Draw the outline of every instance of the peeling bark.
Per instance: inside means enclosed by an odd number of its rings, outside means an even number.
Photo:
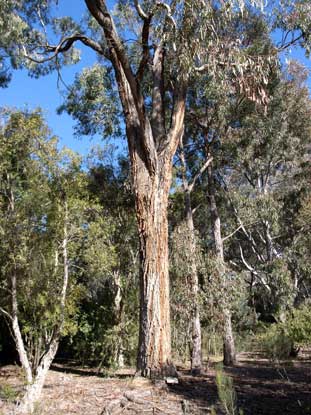
[[[150,376],[165,375],[170,373],[172,364],[171,359],[171,337],[170,322],[168,248],[168,233],[167,212],[168,196],[171,180],[171,166],[167,163],[153,178],[146,176],[145,184],[141,183],[142,175],[136,178],[140,183],[137,189],[137,197],[136,202],[139,233],[141,266],[140,271],[140,326],[138,360],[137,359],[138,368],[144,376]]]
[[[165,48],[161,41],[154,48],[155,52],[152,61],[152,100],[151,119],[148,118],[145,100],[140,87],[140,81],[148,67],[150,51],[149,38],[149,27],[151,23],[152,13],[148,16],[136,4],[138,13],[144,22],[142,33],[142,55],[137,75],[134,75],[127,52],[118,34],[105,0],[96,1],[84,0],[91,14],[102,28],[109,51],[109,59],[114,69],[119,95],[123,110],[131,164],[131,172],[135,199],[140,248],[140,328],[137,366],[142,375],[146,376],[164,374],[171,371],[171,338],[169,296],[167,207],[172,173],[172,160],[183,132],[185,107],[186,81],[187,76],[181,77],[171,91],[172,105],[166,112],[163,100],[165,94],[164,87],[164,78]],[[171,120],[167,127],[167,119]]]

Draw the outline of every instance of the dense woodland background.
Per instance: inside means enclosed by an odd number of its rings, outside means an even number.
[[[0,155],[0,359],[3,364],[19,363],[25,369],[27,402],[38,400],[48,368],[53,360],[97,368],[99,372],[137,366],[144,376],[176,376],[176,364],[191,369],[194,375],[202,374],[214,356],[224,356],[224,365],[236,366],[240,352],[259,351],[274,362],[296,357],[311,344],[311,192],[310,152],[311,148],[311,103],[308,82],[309,71],[298,61],[284,58],[287,49],[297,46],[308,54],[311,23],[311,8],[307,0],[269,6],[265,14],[253,5],[216,2],[117,2],[111,15],[104,1],[85,1],[89,11],[86,29],[68,17],[51,19],[49,2],[1,1],[0,41],[1,85],[7,88],[14,68],[27,67],[32,76],[40,76],[78,60],[74,44],[80,41],[98,52],[98,63],[77,75],[74,84],[67,89],[59,112],[66,111],[76,120],[76,135],[90,137],[98,133],[111,140],[84,157],[58,145],[58,141],[44,119],[42,109],[30,110],[7,108],[1,110]],[[167,298],[160,279],[169,285],[169,309],[164,316]],[[124,140],[123,154],[117,151],[111,139]],[[46,34],[59,41],[59,32],[62,38],[57,47],[46,43]]]

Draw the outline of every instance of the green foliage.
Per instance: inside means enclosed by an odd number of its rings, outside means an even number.
[[[243,410],[238,410],[237,405],[237,396],[233,384],[232,378],[224,373],[220,366],[216,371],[216,381],[218,396],[222,406],[226,414],[227,415],[243,415]]]
[[[103,65],[95,64],[93,67],[84,69],[81,74],[77,75],[74,83],[67,95],[65,102],[58,110],[59,113],[66,111],[78,121],[75,129],[76,135],[93,135],[97,133],[101,134],[105,137],[109,137],[120,134],[120,109],[118,103],[118,97],[114,91],[115,89],[111,68],[107,68]]]
[[[287,313],[285,317],[285,321],[273,324],[261,335],[261,341],[264,349],[268,356],[273,360],[277,360],[289,358],[294,351],[299,349],[300,346],[309,346],[311,343],[311,313],[310,304],[306,303],[300,307]]]
[[[90,278],[97,278],[99,274],[112,272],[112,268],[116,265],[109,235],[112,231],[111,223],[102,216],[93,213],[99,208],[95,200],[89,196],[87,189],[88,181],[81,169],[81,159],[69,150],[57,151],[57,139],[51,136],[39,111],[32,113],[13,112],[7,114],[0,136],[0,208],[1,252],[0,256],[1,278],[1,288],[5,295],[1,297],[1,306],[12,314],[11,301],[8,294],[15,278],[17,285],[17,294],[18,316],[30,361],[34,372],[56,328],[61,327],[63,336],[74,336],[78,331],[78,305],[87,295],[86,285],[80,277],[88,271]],[[65,237],[64,230],[66,224],[69,265],[69,282],[64,320],[61,301],[64,276],[64,262],[63,249]],[[69,224],[66,218],[68,214]]]
[[[3,384],[1,385],[0,386],[0,395],[1,399],[6,401],[13,402],[14,402],[18,395],[17,391],[10,385],[8,384]]]
[[[88,363],[100,366],[117,367],[122,354],[126,364],[135,362],[138,333],[138,272],[137,239],[132,197],[129,192],[128,179],[128,166],[122,159],[117,167],[108,164],[105,156],[93,161],[89,159],[90,169],[87,179],[87,187],[89,197],[87,227],[80,242],[79,255],[76,264],[80,272],[79,280],[83,287],[84,296],[75,315],[77,330],[65,339],[65,351],[83,364]]]

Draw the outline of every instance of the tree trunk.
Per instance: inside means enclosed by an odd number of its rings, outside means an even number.
[[[208,168],[208,192],[212,225],[216,256],[219,264],[219,269],[224,279],[224,284],[225,290],[227,285],[225,264],[224,259],[223,242],[221,234],[221,222],[217,207],[215,193],[215,186],[212,168],[212,164],[210,164]],[[224,365],[236,365],[236,356],[233,332],[232,328],[230,306],[224,298],[222,308],[223,308],[224,330],[223,337],[224,335],[223,343]]]
[[[229,307],[225,307],[223,312],[224,316],[224,337],[223,341],[224,341],[223,345],[224,365],[229,366],[235,365],[236,363],[236,357],[235,346],[232,328],[231,317],[231,313],[229,309]]]
[[[27,383],[25,393],[20,402],[18,402],[14,411],[16,415],[23,414],[31,414],[34,412],[36,403],[39,401],[47,373],[57,352],[62,328],[64,323],[65,315],[66,296],[69,279],[68,243],[68,208],[67,201],[65,201],[64,206],[65,216],[63,229],[64,235],[62,243],[63,263],[63,282],[60,294],[60,318],[59,322],[55,324],[52,336],[50,341],[46,346],[46,351],[41,358],[35,374],[29,382],[28,378],[27,365],[30,366],[26,351],[24,347],[22,336],[21,341],[25,355],[24,354],[25,363],[22,359],[19,346],[17,347],[22,364],[27,376]],[[16,280],[12,279],[13,295],[13,312],[16,307],[16,312],[13,313],[17,316],[17,314]],[[55,270],[58,266],[58,255],[56,252],[55,259]],[[16,318],[16,322],[19,333],[20,331],[17,317]],[[14,327],[14,318],[13,320],[13,329]]]
[[[196,244],[194,228],[192,208],[191,205],[191,196],[190,191],[186,188],[185,194],[186,216],[187,227],[189,233],[188,237],[189,243],[189,264],[191,283],[191,289],[193,305],[192,314],[192,334],[191,367],[192,374],[200,374],[202,367],[202,356],[201,333],[200,313],[199,306],[199,300],[198,296],[199,292],[199,288],[198,275],[196,263]]]
[[[138,72],[134,74],[127,54],[105,2],[97,2],[86,0],[87,7],[102,28],[109,48],[109,58],[114,68],[120,98],[123,110],[131,164],[131,171],[136,208],[140,247],[140,326],[137,368],[143,376],[164,375],[172,371],[171,351],[170,309],[169,304],[168,241],[167,207],[172,173],[172,160],[183,132],[186,95],[186,74],[174,86],[172,94],[172,107],[170,111],[170,126],[166,126],[166,120],[169,115],[165,110],[164,95],[164,49],[161,40],[155,48],[152,64],[152,103],[151,116],[149,120],[145,99],[141,90],[141,75],[149,63],[149,47],[148,49],[150,17],[145,20],[142,34],[144,49]]]
[[[25,373],[27,384],[31,383],[33,379],[31,367],[27,354],[22,336],[18,319],[18,309],[17,296],[16,277],[15,273],[11,276],[12,304],[12,328],[14,336],[16,346],[20,361]]]
[[[40,364],[37,369],[36,375],[31,383],[28,383],[26,387],[26,391],[20,402],[16,405],[15,413],[16,415],[23,414],[27,415],[32,414],[35,410],[36,403],[39,401],[44,383],[49,369],[58,349],[58,340],[54,340],[49,348],[48,352],[43,357]]]
[[[113,280],[115,290],[114,305],[115,325],[117,326],[118,330],[119,337],[117,342],[114,361],[118,368],[124,368],[124,354],[123,339],[124,333],[122,332],[123,318],[123,303],[121,285],[121,277],[120,272],[116,271],[114,274],[114,282]]]
[[[140,325],[138,359],[137,360],[138,368],[143,376],[163,376],[171,374],[173,369],[171,359],[171,340],[170,317],[169,290],[168,243],[168,230],[167,213],[168,197],[171,181],[171,166],[162,164],[152,177],[147,172],[142,165],[134,177],[134,186],[136,190],[136,209],[139,233],[141,266],[140,267]]]
[[[191,198],[191,193],[195,185],[196,181],[205,171],[212,160],[209,156],[204,163],[194,176],[191,183],[189,183],[186,176],[187,168],[186,158],[184,152],[183,141],[181,138],[180,143],[180,157],[183,169],[182,177],[185,201],[185,208],[186,220],[188,231],[188,238],[189,244],[188,253],[191,285],[191,289],[193,301],[192,318],[192,334],[191,369],[193,374],[200,374],[202,367],[202,341],[200,317],[199,296],[199,287],[196,252],[197,250],[193,217]]]

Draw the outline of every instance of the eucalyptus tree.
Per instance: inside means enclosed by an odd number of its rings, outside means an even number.
[[[187,242],[187,254],[185,259],[184,270],[189,273],[188,280],[189,278],[190,294],[192,298],[191,323],[191,334],[192,338],[191,351],[191,369],[193,374],[199,374],[202,368],[202,341],[200,315],[200,304],[199,297],[200,293],[198,269],[198,248],[196,238],[193,214],[194,211],[192,203],[192,193],[195,187],[197,181],[207,168],[212,161],[212,158],[208,158],[195,172],[191,178],[189,178],[189,169],[187,165],[187,161],[185,155],[183,140],[183,137],[180,142],[178,155],[180,159],[182,184],[184,196],[185,214],[185,220],[187,235],[183,235],[185,238],[184,242]]]
[[[273,315],[277,319],[282,317],[286,308],[293,304],[303,286],[303,273],[299,276],[299,270],[295,265],[295,248],[291,246],[293,241],[300,240],[296,217],[301,201],[306,196],[308,185],[306,170],[308,147],[310,140],[310,102],[308,90],[305,84],[307,73],[297,62],[291,62],[280,78],[276,77],[271,81],[270,88],[271,101],[267,107],[267,115],[260,110],[250,111],[249,103],[241,114],[239,127],[230,131],[231,139],[224,150],[224,156],[230,165],[230,171],[223,172],[223,185],[232,210],[233,216],[239,229],[231,243],[231,262],[250,275],[250,283],[255,291],[257,305],[263,315]]]
[[[255,98],[267,99],[262,83],[269,68],[262,56],[252,57],[245,54],[239,38],[226,39],[224,29],[231,16],[244,7],[244,1],[213,2],[198,0],[161,2],[145,1],[141,4],[137,1],[116,1],[116,13],[110,12],[105,0],[84,0],[88,11],[87,28],[68,17],[52,19],[48,14],[47,4],[43,2],[38,21],[42,26],[42,31],[36,27],[28,38],[18,48],[29,61],[32,73],[36,75],[47,72],[77,58],[74,46],[79,42],[94,50],[103,63],[84,72],[68,95],[65,107],[77,120],[83,132],[94,132],[98,128],[110,133],[115,124],[114,120],[122,111],[128,143],[139,233],[141,266],[141,301],[138,367],[143,375],[162,372],[171,369],[170,321],[169,300],[167,206],[172,173],[172,160],[183,132],[187,90],[190,83],[203,73],[220,77],[225,72],[237,78],[239,87]],[[49,23],[61,37],[59,43],[52,45],[46,37],[50,32],[46,27]],[[251,0],[251,4],[261,4],[261,1]],[[118,91],[119,98],[113,93],[113,89]]]

